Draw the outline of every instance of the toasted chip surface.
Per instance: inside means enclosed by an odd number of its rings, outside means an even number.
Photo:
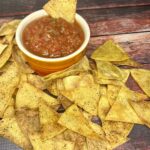
[[[71,130],[80,134],[87,137],[97,139],[99,138],[97,134],[93,131],[89,124],[87,119],[84,117],[82,113],[76,105],[73,105],[71,106],[63,113],[58,122],[59,123],[64,126]]]
[[[113,42],[114,41],[108,40],[110,41],[105,42],[102,46],[98,47],[93,53],[91,57],[96,60],[107,61],[120,61],[127,60],[129,57],[128,56],[121,47]]]
[[[150,97],[150,71],[149,70],[141,69],[133,69],[132,71],[131,69],[131,74],[132,76],[144,92]]]
[[[67,21],[67,22],[72,23],[75,21],[75,16],[76,10],[77,0],[53,0],[49,1],[47,4],[43,5],[45,6],[43,7],[46,12],[52,17],[57,19],[58,18],[62,18]]]

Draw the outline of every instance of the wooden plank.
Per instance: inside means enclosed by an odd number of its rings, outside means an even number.
[[[150,31],[150,6],[143,6],[139,7],[135,7],[121,8],[103,9],[84,10],[81,10],[77,12],[82,15],[88,22],[90,26],[92,36],[105,35],[117,34],[124,33],[139,32]]]
[[[87,55],[90,56],[93,51],[94,50],[100,45],[105,42],[105,41],[109,39],[113,39],[115,42],[119,43],[130,56],[135,60],[141,63],[150,63],[150,32],[146,32],[144,33],[140,33],[128,34],[114,35],[106,36],[92,37],[89,44],[87,48]]]
[[[42,8],[42,6],[49,0],[10,0],[1,0],[0,3],[1,8],[0,11],[0,16],[9,16],[22,15],[26,15],[34,11]],[[141,6],[150,5],[150,1],[148,0],[113,0],[78,0],[78,10],[90,9],[107,8],[121,7],[136,6]]]

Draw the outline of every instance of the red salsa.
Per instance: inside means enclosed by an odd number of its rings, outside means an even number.
[[[61,19],[54,19],[48,16],[46,16],[32,22],[24,29],[22,37],[24,46],[32,53],[39,56],[49,58],[56,58],[65,56],[70,54],[77,50],[82,44],[84,39],[84,34],[79,24],[76,22],[72,24],[71,24],[60,18]]]

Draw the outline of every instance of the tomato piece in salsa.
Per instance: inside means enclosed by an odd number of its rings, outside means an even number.
[[[78,49],[82,44],[84,40],[84,34],[80,26],[77,22],[71,24],[64,20],[60,18],[59,19],[55,19],[49,16],[44,16],[46,17],[41,17],[41,18],[34,21],[27,25],[23,32],[22,37],[24,46],[32,53],[39,56],[49,58],[56,58],[66,56],[72,53]]]

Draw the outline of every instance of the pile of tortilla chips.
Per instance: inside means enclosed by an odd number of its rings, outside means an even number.
[[[86,56],[76,64],[64,70],[42,77],[36,74],[29,66],[26,62],[14,39],[16,28],[20,21],[21,20],[14,20],[1,26],[0,31],[0,136],[8,139],[23,149],[28,150],[110,150],[130,140],[128,136],[131,131],[132,131],[134,124],[140,124],[148,126],[150,129],[150,103],[149,99],[150,93],[150,71],[142,69],[123,69],[117,66],[123,66],[140,67],[141,65],[130,58],[119,45],[110,40],[106,42],[95,50],[91,57],[90,64],[88,59]],[[140,93],[130,90],[126,85],[126,83],[130,74],[142,89],[144,93]]]

